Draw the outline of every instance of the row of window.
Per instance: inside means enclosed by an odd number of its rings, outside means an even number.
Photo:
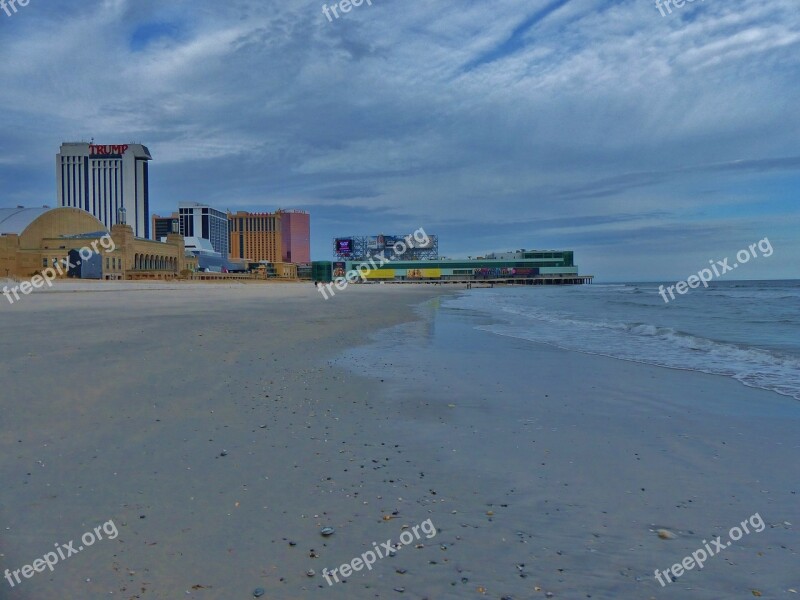
[[[523,257],[527,259],[552,258],[557,258],[562,259],[565,253],[559,252],[557,253],[524,253]]]
[[[229,231],[232,233],[237,232],[273,232],[277,231],[276,224],[276,219],[273,217],[265,217],[263,218],[238,218],[229,220]]]
[[[134,270],[163,270],[176,271],[178,267],[178,259],[176,258],[153,255],[144,255],[136,253],[134,257]]]
[[[80,157],[64,157],[62,161],[62,205],[84,209],[93,214],[107,226],[116,222],[116,217],[122,197],[122,184],[121,161],[92,161],[91,176]],[[85,188],[90,185],[90,189]]]
[[[206,208],[201,208],[201,215],[212,215],[218,217],[218,218],[227,220],[227,215],[219,210]],[[184,215],[193,215],[197,208],[179,208],[179,214]]]

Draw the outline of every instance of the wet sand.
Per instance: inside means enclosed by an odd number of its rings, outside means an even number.
[[[800,589],[799,549],[800,493],[800,403],[791,398],[744,386],[730,378],[656,367],[570,351],[474,329],[492,322],[472,312],[432,305],[424,309],[427,319],[384,332],[369,347],[352,351],[339,363],[364,372],[380,368],[394,411],[382,417],[388,441],[412,447],[420,472],[407,467],[399,477],[418,495],[413,499],[433,511],[433,521],[441,530],[435,541],[448,547],[435,558],[440,565],[418,571],[426,581],[411,588],[415,597],[563,598],[652,599],[792,598]],[[671,567],[719,536],[725,545],[730,530],[758,513],[763,523],[729,547],[662,587],[653,574]],[[660,539],[660,529],[668,530],[675,539]],[[428,456],[422,467],[416,459]]]

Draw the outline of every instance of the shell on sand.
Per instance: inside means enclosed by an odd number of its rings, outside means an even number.
[[[678,535],[666,529],[658,529],[657,532],[659,539],[669,540],[676,539]]]

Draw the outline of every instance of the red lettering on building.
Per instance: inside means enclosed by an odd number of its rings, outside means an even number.
[[[129,149],[129,145],[101,145],[89,144],[89,154],[93,156],[122,155]]]

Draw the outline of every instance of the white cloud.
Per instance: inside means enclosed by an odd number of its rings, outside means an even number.
[[[799,173],[792,165],[768,172],[737,169],[693,172],[691,168],[736,160],[757,161],[796,156],[800,16],[795,0],[704,0],[663,18],[651,2],[572,0],[527,28],[521,26],[550,3],[498,0],[490,4],[452,0],[430,3],[383,2],[360,7],[329,24],[316,0],[285,2],[253,0],[107,1],[78,9],[71,1],[30,4],[0,28],[4,57],[0,64],[0,133],[5,150],[0,161],[0,181],[9,192],[8,205],[32,196],[52,197],[52,158],[62,140],[77,137],[146,142],[155,156],[152,170],[156,211],[168,212],[173,198],[224,199],[226,206],[300,202],[333,210],[364,210],[362,231],[376,226],[383,207],[386,231],[396,224],[431,222],[465,228],[493,240],[486,223],[521,223],[510,246],[530,246],[541,233],[535,222],[567,215],[576,219],[633,214],[642,218],[615,224],[551,228],[549,233],[575,245],[581,233],[610,234],[651,227],[655,212],[671,227],[686,223],[686,208],[703,204],[739,218],[760,201],[780,212]],[[174,26],[141,48],[134,48],[132,35],[160,22]],[[738,186],[748,187],[748,202],[730,192]],[[320,223],[333,215],[321,209]],[[756,227],[759,214],[748,215]]]

